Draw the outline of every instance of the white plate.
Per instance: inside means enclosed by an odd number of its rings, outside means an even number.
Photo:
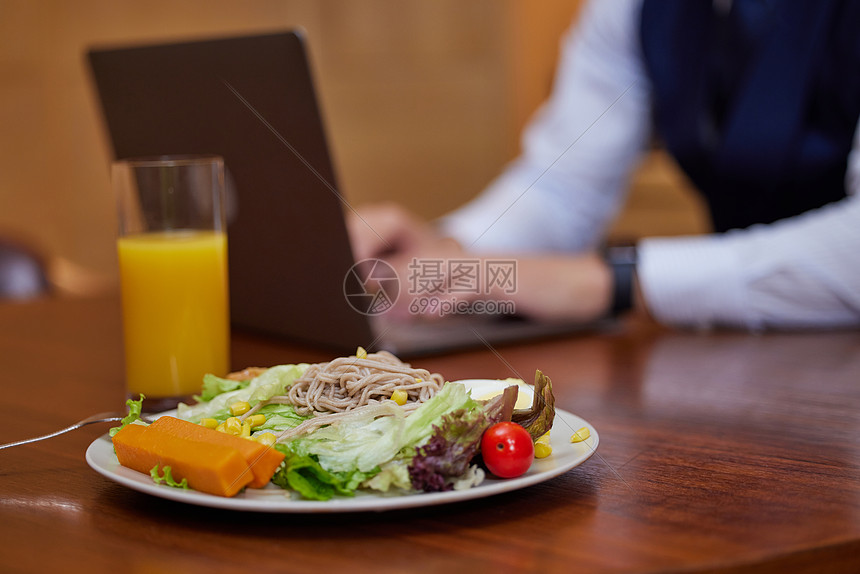
[[[108,479],[132,489],[163,498],[203,506],[248,511],[286,513],[330,513],[390,510],[443,504],[480,498],[523,488],[549,480],[583,463],[595,453],[599,440],[596,430],[585,420],[571,413],[557,409],[551,436],[552,453],[548,458],[536,459],[529,470],[522,476],[512,479],[495,479],[489,475],[480,485],[467,490],[399,495],[387,495],[371,492],[357,492],[355,497],[336,497],[328,501],[314,501],[292,498],[289,492],[271,484],[261,489],[246,489],[231,499],[190,490],[180,489],[154,483],[150,476],[124,467],[118,463],[109,436],[105,434],[91,443],[86,452],[87,463],[96,471]],[[474,398],[485,398],[488,393],[504,387],[505,383],[493,380],[467,380],[462,382],[472,389]],[[590,429],[590,438],[581,443],[570,443],[569,439],[574,432],[583,427]],[[530,387],[526,387],[525,392],[530,393]]]

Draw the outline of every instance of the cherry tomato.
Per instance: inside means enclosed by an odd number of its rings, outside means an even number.
[[[481,444],[481,453],[485,464],[491,473],[501,478],[513,478],[521,475],[527,471],[534,458],[534,446],[530,435],[521,425],[511,422],[501,422],[493,425],[483,433]]]

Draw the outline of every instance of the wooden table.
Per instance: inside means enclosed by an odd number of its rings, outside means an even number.
[[[788,334],[678,333],[632,319],[626,330],[426,358],[412,363],[441,372],[449,378],[531,376],[538,367],[553,377],[558,406],[581,416],[597,427],[602,440],[597,454],[583,465],[540,485],[494,497],[442,506],[377,513],[336,515],[252,514],[184,505],[135,492],[101,477],[84,462],[85,448],[107,428],[89,427],[51,440],[0,451],[0,572],[20,572],[391,572],[860,572],[860,332]],[[89,414],[123,407],[119,304],[112,300],[50,300],[32,303],[0,305],[0,443],[49,432]],[[234,336],[234,367],[331,359],[331,354],[245,335]]]

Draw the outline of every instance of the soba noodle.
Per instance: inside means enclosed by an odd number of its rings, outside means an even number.
[[[302,425],[302,430],[318,427],[340,418],[337,414],[373,405],[377,405],[390,398],[397,389],[406,393],[406,403],[401,407],[403,412],[409,413],[437,393],[445,382],[442,375],[422,369],[415,369],[392,354],[383,351],[369,354],[359,352],[358,356],[339,357],[329,362],[310,365],[301,377],[297,378],[288,389],[288,395],[272,397],[266,401],[262,401],[241,417],[242,421],[267,404],[292,404],[299,415],[312,415],[316,417]]]
[[[330,362],[311,365],[289,388],[289,398],[297,413],[301,415],[342,412],[390,398],[393,392],[398,389],[407,392],[407,404],[424,402],[436,394],[445,382],[441,375],[422,369],[414,369],[390,353],[383,351],[360,358],[356,356],[336,358]]]

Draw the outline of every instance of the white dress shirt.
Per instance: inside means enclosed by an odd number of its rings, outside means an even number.
[[[564,40],[553,92],[524,132],[521,155],[477,198],[439,221],[442,229],[474,253],[581,252],[599,247],[612,220],[623,204],[631,173],[648,142],[651,128],[649,84],[641,57],[638,31],[641,0],[599,0],[588,3],[577,27]],[[776,223],[703,236],[642,239],[639,244],[638,282],[649,311],[661,322],[681,326],[704,327],[723,325],[749,329],[860,326],[860,168],[860,133],[858,129],[846,176],[848,196],[843,200]]]

